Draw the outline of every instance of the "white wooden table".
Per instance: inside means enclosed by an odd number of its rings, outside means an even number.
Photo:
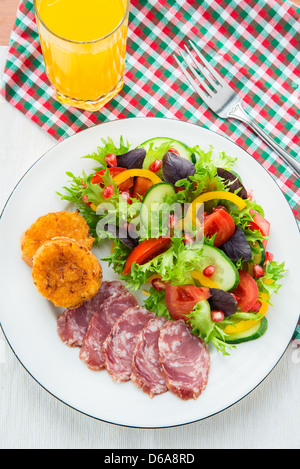
[[[237,404],[217,415],[199,422],[169,429],[141,429],[127,428],[101,422],[81,414],[65,405],[50,395],[33,380],[14,355],[0,330],[0,449],[7,449],[126,449],[201,449],[220,448],[237,449],[275,448],[294,449],[300,447],[300,353],[294,342],[290,344],[283,357],[274,369],[259,386]],[[0,103],[0,212],[15,185],[27,169],[45,152],[56,144],[55,140],[2,99]],[[0,76],[4,67],[7,47],[0,46]]]

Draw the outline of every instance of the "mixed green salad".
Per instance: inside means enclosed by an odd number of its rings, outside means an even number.
[[[116,144],[111,138],[103,139],[95,153],[83,156],[93,160],[95,166],[89,174],[83,171],[78,176],[68,172],[69,181],[60,197],[75,204],[88,224],[97,244],[106,239],[113,240],[111,254],[104,258],[131,290],[142,290],[145,296],[144,306],[150,311],[174,320],[183,319],[190,325],[193,333],[199,335],[207,344],[211,343],[225,355],[237,344],[261,337],[268,328],[266,314],[272,293],[277,293],[285,271],[283,263],[276,262],[267,247],[270,231],[270,223],[266,220],[263,209],[246,189],[240,177],[233,169],[236,159],[223,152],[216,156],[213,147],[203,151],[199,145],[192,147],[171,138],[159,137],[151,139],[132,149],[130,144],[122,136]]]

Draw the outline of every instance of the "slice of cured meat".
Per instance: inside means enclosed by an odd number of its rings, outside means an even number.
[[[131,379],[135,384],[152,398],[157,395],[164,393],[168,390],[165,380],[161,372],[159,357],[158,341],[160,334],[160,330],[167,320],[162,317],[155,317],[154,319],[150,320],[144,328],[139,336],[133,357],[132,366]]]
[[[182,320],[174,321],[168,320],[161,330],[158,344],[161,368],[162,373],[166,381],[168,389],[180,398],[184,400],[198,398],[201,392],[206,388],[210,366],[210,356],[204,341],[191,333],[187,324]]]
[[[57,323],[57,331],[59,336],[64,343],[70,347],[81,347],[83,340],[88,328],[88,325],[94,313],[98,310],[100,306],[106,298],[113,296],[125,290],[125,288],[120,281],[104,281],[101,285],[95,296],[81,306],[73,309],[68,308],[63,311],[58,318]]]
[[[102,356],[102,347],[105,340],[119,316],[127,309],[137,305],[137,301],[133,294],[126,290],[118,294],[107,298],[100,306],[98,310],[94,314],[89,323],[87,331],[81,348],[79,354],[80,359],[85,362],[90,369],[94,371],[98,371],[104,368],[104,362]]]
[[[110,333],[103,344],[102,355],[105,365],[105,367],[115,381],[120,382],[124,382],[130,380],[132,360],[135,348],[138,338],[142,330],[150,319],[154,318],[154,314],[149,312],[144,308],[139,306],[128,309],[121,315],[115,323]]]

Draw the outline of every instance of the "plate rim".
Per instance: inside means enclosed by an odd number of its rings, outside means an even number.
[[[298,318],[290,338],[286,346],[274,365],[264,377],[251,389],[245,394],[227,406],[206,416],[185,422],[168,425],[152,426],[147,426],[133,425],[115,422],[92,415],[77,408],[67,402],[54,394],[43,385],[26,367],[13,348],[8,338],[0,320],[0,327],[7,342],[14,355],[22,366],[33,380],[50,395],[65,405],[79,413],[95,420],[114,425],[127,428],[132,428],[148,430],[179,427],[205,420],[221,413],[238,403],[256,389],[271,373],[281,360],[290,344],[299,320]],[[19,179],[8,196],[4,204],[0,214],[0,225],[4,213],[16,189],[21,182],[32,169],[36,165],[58,146],[62,146],[71,139],[75,139],[85,132],[91,131],[96,128],[117,123],[121,121],[143,120],[162,121],[179,122],[189,126],[195,127],[220,136],[239,148],[238,144],[232,140],[227,136],[199,124],[174,118],[166,118],[150,116],[134,116],[120,119],[109,120],[105,122],[91,126],[65,138],[64,140],[55,144],[32,163]],[[298,223],[293,210],[275,178],[271,175],[267,169],[246,150],[241,149],[261,167],[277,186],[282,196],[292,215],[293,220],[298,230],[298,234],[300,234],[300,223]]]

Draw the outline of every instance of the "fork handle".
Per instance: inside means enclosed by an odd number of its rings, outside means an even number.
[[[300,178],[300,163],[296,159],[292,157],[265,132],[250,115],[246,113],[241,104],[242,103],[237,103],[228,111],[227,115],[228,117],[237,119],[241,121],[246,124],[270,146],[274,151],[278,153],[281,157],[296,173]]]

